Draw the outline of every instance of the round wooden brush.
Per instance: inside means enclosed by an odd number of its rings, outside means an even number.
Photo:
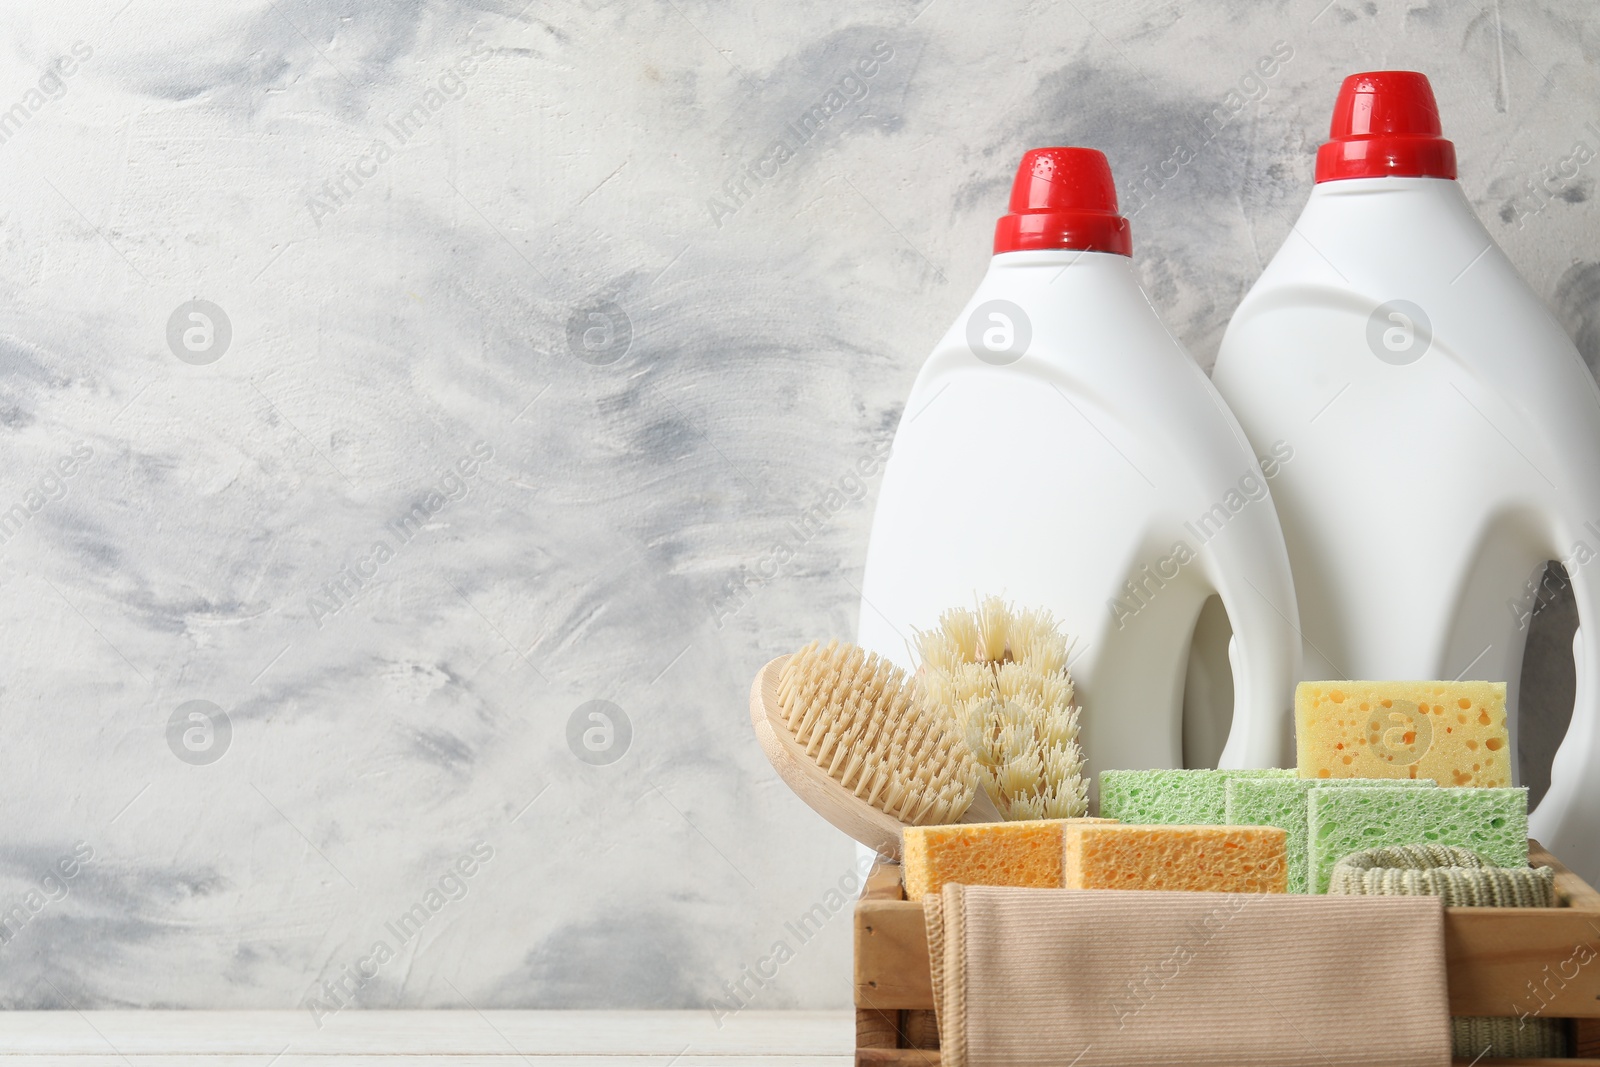
[[[902,826],[959,822],[969,811],[977,794],[978,773],[964,742],[947,718],[928,707],[902,669],[854,645],[835,640],[823,647],[814,641],[797,653],[772,660],[757,675],[751,691],[751,717],[759,742],[776,770],[800,798],[840,830],[883,855],[899,858]]]

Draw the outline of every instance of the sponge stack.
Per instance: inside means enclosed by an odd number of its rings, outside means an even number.
[[[940,893],[946,884],[1049,888],[1063,888],[1063,844],[1065,828],[1078,824],[1111,822],[1105,819],[1081,818],[906,827],[903,831],[903,870],[907,899],[920,900],[928,893]]]
[[[1153,770],[1105,770],[1100,774],[1100,813],[1103,817],[1127,823],[1190,825],[1219,825],[1227,822],[1226,785],[1230,780],[1255,778],[1292,779],[1297,773],[1290,769],[1228,770],[1190,769],[1157,769]]]
[[[1314,789],[1364,786],[1435,787],[1432,779],[1305,779],[1290,777],[1232,778],[1226,782],[1226,823],[1238,825],[1267,825],[1281,827],[1287,832],[1288,892],[1302,894],[1309,892],[1309,795]]]

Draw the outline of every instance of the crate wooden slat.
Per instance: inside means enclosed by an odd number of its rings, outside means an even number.
[[[1563,906],[1593,911],[1600,911],[1600,893],[1579,876],[1565,867],[1558,859],[1535,840],[1529,838],[1529,866],[1551,866],[1555,872],[1555,891]]]
[[[1445,918],[1445,948],[1451,1012],[1456,1015],[1515,1016],[1524,1011],[1550,1017],[1600,1017],[1600,969],[1589,975],[1579,967],[1573,980],[1561,980],[1558,971],[1579,946],[1600,939],[1600,929],[1594,924],[1600,913],[1575,909],[1447,908]],[[1537,985],[1545,980],[1550,998],[1536,997],[1526,988],[1529,981]]]
[[[1600,962],[1573,964],[1581,945],[1600,951],[1600,894],[1531,839],[1530,864],[1555,868],[1558,908],[1445,908],[1445,946],[1450,1008],[1452,1015],[1515,1016],[1525,1012],[1541,1017],[1574,1019],[1576,1059],[1494,1059],[1494,1067],[1600,1067]],[[873,869],[854,914],[854,986],[858,1016],[874,1020],[859,1036],[857,1065],[937,1065],[936,1033],[929,1034],[933,1000],[923,910],[920,902],[904,900],[897,865],[883,863]]]
[[[879,862],[870,871],[860,896],[860,900],[888,900],[903,901],[904,896],[899,865]]]
[[[1574,1055],[1578,1057],[1591,1057],[1600,1062],[1600,1019],[1574,1019],[1575,1039]]]

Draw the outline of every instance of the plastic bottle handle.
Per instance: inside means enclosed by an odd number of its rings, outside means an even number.
[[[1233,719],[1219,762],[1220,767],[1245,768],[1276,767],[1291,758],[1289,705],[1300,664],[1301,638],[1288,620],[1297,613],[1291,591],[1285,605],[1273,604],[1267,597],[1273,590],[1272,573],[1260,552],[1252,551],[1245,537],[1220,537],[1211,542],[1213,568],[1207,568],[1213,589],[1221,599],[1233,630],[1228,653],[1234,681]]]

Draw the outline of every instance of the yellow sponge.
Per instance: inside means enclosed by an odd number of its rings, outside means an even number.
[[[945,884],[1054,888],[1063,887],[1063,832],[1070,825],[1108,823],[1114,820],[1080,818],[904,827],[902,860],[907,899],[920,900],[926,893],[939,893]]]
[[[1288,870],[1285,830],[1277,827],[1253,826],[1111,824],[1071,826],[1065,829],[1064,880],[1065,888],[1168,890],[1286,893]]]
[[[1512,781],[1503,682],[1391,681],[1302,682],[1296,689],[1297,765],[1301,778],[1393,778],[1432,779],[1442,786],[1508,787]]]

